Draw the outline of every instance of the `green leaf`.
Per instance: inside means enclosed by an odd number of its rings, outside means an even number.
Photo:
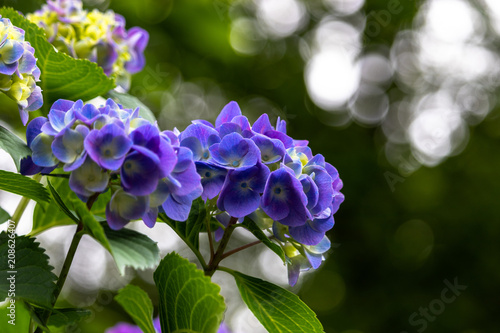
[[[71,202],[79,219],[83,222],[84,227],[91,236],[95,239],[105,248],[112,253],[111,247],[105,234],[103,226],[96,220],[94,216],[87,208],[85,203],[75,196],[74,198],[71,198]]]
[[[0,300],[10,296],[10,282],[6,279],[15,276],[15,299],[21,299],[34,304],[50,309],[53,298],[53,294],[56,287],[54,281],[58,278],[52,273],[53,267],[49,265],[49,258],[45,253],[45,249],[41,248],[34,238],[23,236],[17,236],[10,238],[11,233],[2,232],[0,235]],[[12,245],[15,249],[15,261],[11,261],[12,253]]]
[[[125,310],[144,333],[157,333],[153,325],[153,305],[147,293],[137,286],[129,285],[119,291],[115,299]]]
[[[160,213],[159,216],[160,220],[168,224],[180,237],[184,242],[189,244],[198,250],[199,248],[199,235],[200,231],[204,226],[204,221],[206,217],[207,213],[206,209],[205,204],[201,198],[199,198],[193,201],[190,213],[188,217],[187,221],[183,222],[175,221],[167,217],[165,213]]]
[[[0,224],[1,224],[7,221],[11,218],[10,214],[7,212],[1,207],[0,208]]]
[[[90,310],[77,308],[62,308],[60,309],[54,309],[48,321],[47,326],[57,327],[61,327],[69,325],[73,325],[78,323],[91,317],[92,313]]]
[[[107,223],[101,223],[102,227],[111,249],[110,251],[113,256],[121,274],[125,274],[125,267],[128,266],[138,269],[154,268],[160,260],[160,253],[156,242],[155,242],[145,235],[136,231],[128,229],[114,230],[110,229]]]
[[[110,90],[115,86],[113,79],[107,77],[99,66],[95,63],[82,59],[75,59],[61,52],[57,52],[51,44],[47,41],[44,31],[36,25],[30,22],[12,8],[1,8],[0,15],[5,18],[9,18],[14,25],[25,31],[25,40],[31,43],[31,46],[35,48],[35,56],[37,59],[37,66],[40,68],[41,74],[39,85],[43,91],[44,105],[49,106],[58,99],[62,99],[77,100],[77,99],[88,100],[104,94]]]
[[[36,181],[28,177],[19,174],[6,171],[0,169],[0,189],[5,191],[23,196],[34,200],[38,202],[46,202],[50,201],[50,196],[48,192],[43,185]]]
[[[243,221],[242,225],[248,230],[259,240],[270,249],[274,252],[282,259],[285,264],[286,260],[285,254],[282,248],[278,245],[271,241],[262,230],[258,227],[256,223],[249,218],[247,216]]]
[[[49,179],[47,179],[48,186],[55,203],[57,204],[63,213],[76,223],[80,223],[77,217],[71,212],[62,199],[55,188],[54,188]]]
[[[15,316],[10,316],[11,312],[8,307],[13,303],[8,302],[0,307],[0,332],[5,333],[10,333],[29,332],[30,320],[30,314],[23,302],[15,301],[14,305],[15,307]]]
[[[324,332],[321,324],[314,313],[306,304],[302,302],[298,296],[280,287],[266,281],[227,269],[223,269],[233,275],[235,279],[242,298],[248,307],[267,330],[273,333],[309,333]]]
[[[153,112],[144,104],[136,97],[125,93],[120,93],[113,90],[108,91],[108,96],[110,97],[125,108],[129,108],[134,110],[139,106],[139,115],[143,118],[153,123],[157,120]]]
[[[0,126],[0,148],[7,152],[13,159],[16,166],[17,171],[20,172],[20,163],[21,159],[27,156],[31,155],[31,151],[24,141],[19,138],[19,137],[8,130],[2,126]]]
[[[62,212],[61,203],[58,204],[53,192],[52,194],[53,200],[48,203],[36,204],[33,217],[33,228],[29,235],[36,235],[51,227],[65,225],[71,225],[75,223],[74,218],[69,217],[68,212]],[[69,188],[68,179],[51,177],[50,183],[72,215],[76,216],[72,210],[73,206],[70,199],[79,200],[72,190]],[[107,202],[109,202],[110,195],[109,191],[100,195],[92,207],[92,214],[99,216],[104,216]]]
[[[62,211],[60,207],[56,203],[54,199],[49,202],[39,203],[35,206],[33,217],[33,228],[29,235],[37,235],[45,230],[55,226],[70,225],[74,224],[76,222],[67,216],[68,215]],[[63,178],[56,178],[51,181],[51,185],[61,198],[65,198],[67,200],[72,194],[68,184],[68,180]]]
[[[160,318],[162,333],[184,332],[197,333],[216,333],[222,320],[225,307],[223,298],[219,294],[220,290],[219,286],[211,282],[209,277],[205,276],[201,270],[197,269],[195,265],[175,253],[169,253],[161,262],[154,274],[154,281],[159,291],[160,301]]]

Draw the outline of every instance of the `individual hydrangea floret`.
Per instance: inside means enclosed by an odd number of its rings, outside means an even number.
[[[241,219],[247,216],[274,234],[275,238],[285,250],[289,259],[290,284],[296,284],[299,271],[312,267],[317,268],[322,261],[323,255],[329,248],[329,241],[325,234],[335,225],[333,215],[345,198],[341,192],[342,184],[337,171],[331,164],[327,163],[322,155],[313,155],[307,141],[303,140],[295,140],[286,133],[286,122],[278,118],[276,126],[272,125],[267,114],[263,114],[251,125],[236,102],[230,102],[222,110],[215,121],[215,125],[203,120],[195,120],[179,136],[181,145],[192,150],[203,188],[202,199],[207,200],[217,199],[217,206],[221,213],[216,217],[222,225],[227,226],[230,217]],[[218,239],[221,235],[221,228],[215,232]]]
[[[81,200],[86,201],[96,193],[111,192],[110,200],[106,208],[106,219],[111,229],[120,229],[132,220],[142,219],[148,227],[154,227],[159,210],[164,211],[168,217],[180,221],[186,220],[193,200],[200,196],[202,192],[201,178],[197,172],[192,152],[188,149],[180,146],[176,135],[170,131],[161,132],[156,125],[138,116],[138,110],[126,109],[109,98],[105,104],[98,107],[78,101],[58,100],[52,106],[47,117],[38,117],[29,123],[27,129],[27,142],[33,153],[32,157],[22,160],[22,174],[49,173],[56,168],[62,168],[62,172],[69,172],[69,186]]]
[[[41,88],[36,85],[40,77],[40,71],[36,64],[35,51],[29,42],[25,41],[25,34],[24,30],[14,26],[8,18],[2,18],[0,14],[0,90],[10,98],[17,102],[23,126],[27,124],[29,117],[28,112],[38,110],[43,104],[43,98],[41,92]]]
[[[143,69],[145,64],[144,51],[149,39],[148,32],[136,26],[126,31],[124,18],[110,10],[102,13],[96,9],[89,11],[83,9],[81,0],[47,0],[47,4],[43,5],[41,9],[27,16],[30,21],[44,28],[48,39],[59,51],[66,53],[75,58],[87,59],[97,63],[104,71],[106,75],[116,77],[118,84],[127,91],[129,87],[131,74],[137,73]]]

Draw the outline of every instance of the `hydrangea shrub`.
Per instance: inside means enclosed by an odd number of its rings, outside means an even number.
[[[294,332],[322,332],[323,328],[313,312],[295,295],[286,289],[220,265],[224,259],[251,246],[262,244],[278,255],[287,267],[289,284],[293,287],[298,281],[300,272],[320,267],[332,245],[326,234],[334,225],[334,216],[344,199],[339,172],[320,154],[313,154],[308,141],[295,139],[287,133],[286,122],[280,118],[272,125],[269,115],[263,114],[252,124],[234,101],[224,106],[214,123],[201,119],[194,120],[184,129],[160,129],[155,120],[142,117],[138,105],[121,105],[111,98],[102,103],[60,99],[28,123],[28,112],[41,107],[43,91],[34,84],[41,75],[34,56],[35,50],[24,39],[24,32],[5,17],[0,19],[0,83],[3,91],[18,102],[22,121],[26,125],[26,143],[5,128],[0,128],[1,145],[20,165],[19,174],[0,171],[0,189],[25,196],[9,222],[8,232],[0,233],[0,257],[8,258],[16,250],[23,257],[6,269],[0,262],[0,275],[9,269],[25,277],[43,274],[43,284],[31,279],[13,293],[0,284],[0,300],[9,296],[11,304],[22,300],[36,313],[35,333],[40,333],[52,325],[55,313],[66,319],[61,325],[70,325],[85,318],[86,310],[55,307],[81,238],[88,234],[110,252],[123,274],[125,265],[134,269],[155,268],[154,279],[159,295],[159,316],[153,322],[153,306],[148,294],[137,286],[130,285],[120,290],[116,299],[138,326],[125,323],[109,328],[106,332],[230,332],[223,323],[225,305],[218,286],[211,281],[211,276],[218,270],[234,277],[243,300],[268,331],[281,333],[280,326]],[[27,18],[45,29],[46,37],[59,51],[96,62],[119,84],[126,86],[131,73],[141,70],[145,63],[143,52],[148,40],[148,33],[139,28],[125,29],[125,19],[114,12],[86,11],[78,0],[49,0],[41,9]],[[200,268],[175,253],[167,254],[160,262],[158,245],[146,236],[126,227],[138,220],[153,229],[158,222],[168,224],[196,255]],[[53,274],[46,254],[32,236],[51,227],[75,223],[76,230],[59,276]],[[17,224],[30,198],[38,201],[34,214],[37,226],[29,237],[15,234]],[[257,241],[227,251],[227,246],[236,227],[245,228],[256,237]],[[208,238],[209,258],[205,258],[200,249],[199,236]]]

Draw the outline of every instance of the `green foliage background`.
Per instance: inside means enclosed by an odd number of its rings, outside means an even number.
[[[344,183],[345,200],[335,218],[337,223],[329,235],[336,246],[321,269],[308,277],[299,293],[300,297],[315,311],[327,332],[351,333],[416,332],[419,327],[409,324],[409,316],[441,296],[445,279],[452,281],[456,279],[468,288],[438,316],[428,323],[427,333],[494,333],[500,331],[500,216],[498,203],[500,196],[500,108],[496,107],[482,123],[472,128],[468,145],[462,153],[433,168],[422,168],[405,178],[386,161],[383,149],[383,136],[379,128],[366,128],[354,124],[341,129],[328,126],[328,115],[314,106],[307,95],[303,78],[304,65],[294,38],[286,39],[287,52],[279,59],[271,60],[263,55],[241,56],[234,52],[229,43],[229,21],[226,1],[119,0],[111,2],[110,7],[127,18],[127,27],[140,26],[149,31],[151,38],[146,52],[147,69],[133,77],[131,93],[135,95],[158,115],[162,109],[162,92],[174,91],[180,74],[184,81],[208,78],[226,91],[226,99],[239,101],[244,111],[254,120],[258,114],[269,110],[245,110],[245,103],[253,96],[263,96],[286,111],[290,134],[295,138],[308,139],[314,153],[322,153],[339,171]],[[407,1],[403,12],[395,16],[376,38],[369,41],[365,47],[381,43],[390,46],[396,33],[411,26],[420,1]],[[83,332],[99,332],[119,319],[121,308],[114,302],[109,308],[96,314],[95,320],[82,328]],[[0,116],[2,120],[21,129],[17,108],[10,100],[0,95]],[[26,12],[39,8],[43,1],[27,0],[17,1],[5,0],[0,5],[9,5]],[[386,0],[367,0],[364,10],[368,12],[385,8]],[[392,190],[386,179],[387,172],[403,177]],[[172,120],[159,123],[163,128],[184,127],[186,122]],[[225,103],[221,104],[207,116],[214,118]]]

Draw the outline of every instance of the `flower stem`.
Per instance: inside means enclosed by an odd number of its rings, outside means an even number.
[[[64,262],[56,284],[56,288],[53,295],[52,308],[56,303],[58,298],[62,290],[69,272],[72,262],[77,250],[79,243],[85,232],[83,223],[82,219],[78,224],[74,235],[72,240]],[[52,310],[48,309],[43,311],[40,316],[40,319],[45,326],[48,320],[52,313]],[[87,202],[87,207],[90,212],[93,204],[99,195],[101,193],[96,193],[90,197]],[[35,331],[35,333],[42,333],[43,329],[39,326]]]
[[[11,218],[11,220],[14,224],[14,228],[16,229],[19,222],[27,206],[31,199],[30,199],[26,197],[22,197],[14,213]],[[40,181],[42,176],[40,174],[36,174],[32,179],[38,182]]]
[[[211,217],[209,214],[207,220],[206,218],[207,226],[207,232],[209,245],[210,253],[210,263],[213,259],[214,255],[214,248],[212,235],[210,223],[211,223],[210,218]]]
[[[72,262],[77,250],[78,245],[81,239],[84,234],[83,224],[81,220],[78,225],[67,254],[57,281],[56,288],[53,296],[52,307],[54,306],[61,292],[69,272]],[[52,313],[52,310],[44,310],[40,316],[42,323],[46,324],[49,318]],[[38,327],[34,333],[39,333],[43,332],[42,328]]]
[[[210,261],[207,268],[205,270],[205,276],[212,276],[215,272],[220,262],[223,258],[224,252],[228,244],[230,238],[235,228],[238,218],[234,217],[231,217],[227,227],[226,228],[223,235],[216,252],[213,257]]]
[[[222,255],[222,259],[226,259],[225,258],[238,252],[253,246],[258,244],[263,243],[259,240],[258,240],[251,243],[244,245],[240,247],[227,252]]]

